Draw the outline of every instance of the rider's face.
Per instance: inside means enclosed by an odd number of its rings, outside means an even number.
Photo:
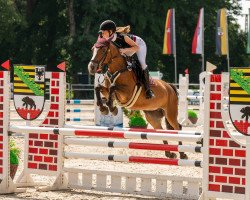
[[[102,37],[106,39],[107,39],[112,35],[110,35],[108,30],[103,30],[102,33]]]

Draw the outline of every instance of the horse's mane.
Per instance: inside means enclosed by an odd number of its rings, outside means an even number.
[[[176,86],[171,83],[168,83],[173,89],[178,97],[178,93],[179,94],[177,89]]]
[[[113,46],[111,47],[115,48],[119,55],[120,56],[123,58],[123,62],[126,63],[126,58],[123,56],[121,54],[118,47],[111,41],[112,39],[113,38],[107,39],[106,39],[102,37],[98,37],[97,42],[93,45],[97,48],[105,47],[109,46]]]
[[[122,55],[119,50],[119,48],[120,47],[116,46],[116,44],[111,41],[109,42],[110,44],[110,46],[114,47],[118,52],[119,56],[123,57],[125,62],[126,62],[126,58],[123,56]]]

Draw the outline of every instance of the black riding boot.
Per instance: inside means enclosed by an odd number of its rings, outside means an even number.
[[[144,80],[143,82],[145,87],[146,93],[146,97],[147,99],[154,98],[155,96],[152,91],[151,89],[150,91],[149,80],[149,73],[148,68],[147,68],[143,70]]]

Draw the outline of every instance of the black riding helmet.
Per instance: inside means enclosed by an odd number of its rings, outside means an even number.
[[[108,30],[113,30],[111,31],[116,32],[116,24],[111,20],[107,20],[103,22],[102,22],[99,29],[100,29],[99,32],[101,31]]]

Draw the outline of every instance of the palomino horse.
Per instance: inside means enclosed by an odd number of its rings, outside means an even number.
[[[155,94],[155,98],[149,99],[145,99],[145,89],[138,84],[135,75],[133,71],[128,70],[125,57],[121,55],[118,48],[111,42],[103,38],[98,38],[98,39],[93,48],[93,55],[88,65],[89,73],[93,75],[105,65],[108,65],[108,70],[105,77],[104,85],[99,84],[96,88],[97,104],[102,114],[107,114],[109,109],[115,116],[117,113],[117,108],[113,104],[114,98],[121,106],[126,107],[132,110],[140,110],[144,111],[147,121],[152,125],[154,129],[162,129],[161,120],[164,115],[168,130],[169,129],[180,130],[181,127],[177,121],[178,109],[178,100],[176,87],[161,80],[154,80],[157,85],[151,88]],[[165,153],[167,157],[175,158],[177,154],[166,151]],[[106,104],[109,107],[104,106],[101,97],[100,92],[108,100]],[[184,152],[180,152],[180,158],[185,159],[188,157]],[[163,142],[167,145],[167,140]]]

